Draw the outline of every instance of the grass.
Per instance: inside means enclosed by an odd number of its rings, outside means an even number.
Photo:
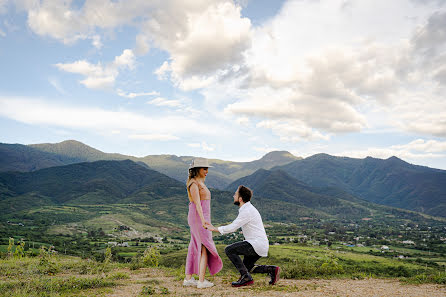
[[[78,277],[73,276],[69,277],[49,277],[27,278],[19,280],[0,281],[0,296],[22,296],[32,294],[37,294],[37,296],[45,296],[56,293],[59,294],[71,294],[91,289],[116,286],[114,281],[107,278],[99,277]]]
[[[109,292],[116,286],[130,282],[131,275],[142,273],[147,273],[146,265],[135,265],[131,263],[104,263],[76,257],[61,255],[50,255],[46,261],[42,261],[40,257],[26,257],[18,259],[10,258],[0,259],[0,296],[83,296],[92,296]],[[282,266],[282,278],[299,279],[321,278],[325,279],[336,278],[362,279],[367,278],[396,278],[411,284],[433,283],[442,285],[446,285],[446,273],[443,268],[430,267],[422,263],[378,256],[358,252],[333,250],[321,247],[290,245],[270,246],[269,257],[259,259],[258,264],[273,264]],[[140,294],[144,296],[149,295],[163,295],[172,294],[157,277],[161,274],[172,277],[177,281],[181,281],[184,277],[184,264],[187,250],[183,249],[160,256],[160,267],[152,267],[150,271],[155,275],[147,275],[150,280],[145,279],[132,280],[133,284],[140,284],[142,288]],[[224,253],[224,245],[218,245],[217,248],[224,263],[223,270],[218,274],[218,278],[228,283],[233,280],[237,279],[238,273]],[[298,288],[292,285],[280,285],[274,286],[262,285],[254,286],[248,290],[263,291],[296,292],[305,288]],[[216,278],[208,276],[211,281]]]

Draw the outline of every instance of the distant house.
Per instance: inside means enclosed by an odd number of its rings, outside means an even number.
[[[404,244],[408,244],[415,245],[415,242],[411,240],[406,240],[401,242]]]
[[[381,250],[389,250],[389,247],[385,245],[383,245],[382,247],[381,245]]]
[[[116,242],[109,242],[106,244],[113,246],[117,246],[118,243]]]

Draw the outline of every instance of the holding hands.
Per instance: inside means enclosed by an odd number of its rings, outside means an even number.
[[[218,229],[211,224],[207,222],[205,222],[205,227],[203,228],[210,230],[210,231],[219,232]]]

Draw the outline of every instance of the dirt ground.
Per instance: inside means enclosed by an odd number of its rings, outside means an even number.
[[[113,292],[106,296],[142,296],[141,293],[144,287],[154,296],[227,296],[324,296],[389,296],[420,297],[424,296],[429,297],[446,297],[446,286],[431,284],[415,285],[403,283],[397,280],[381,279],[365,279],[361,280],[341,279],[326,280],[322,279],[302,280],[294,280],[282,279],[274,286],[268,285],[268,277],[258,276],[254,276],[255,283],[251,286],[239,288],[233,288],[230,284],[233,280],[226,276],[219,276],[208,279],[214,282],[215,286],[211,288],[203,289],[182,286],[182,280],[157,269],[141,269],[133,272],[125,271],[130,274],[130,279],[120,281],[120,285],[113,289]]]

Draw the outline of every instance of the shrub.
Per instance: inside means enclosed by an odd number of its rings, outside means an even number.
[[[39,258],[40,258],[39,262],[38,267],[39,272],[43,274],[53,275],[57,273],[59,269],[58,265],[52,260],[52,250],[50,246],[47,250],[43,245],[40,249],[39,254]]]
[[[158,267],[160,259],[160,253],[158,247],[154,246],[151,246],[147,247],[143,254],[142,259],[142,261],[145,266],[154,267]]]

